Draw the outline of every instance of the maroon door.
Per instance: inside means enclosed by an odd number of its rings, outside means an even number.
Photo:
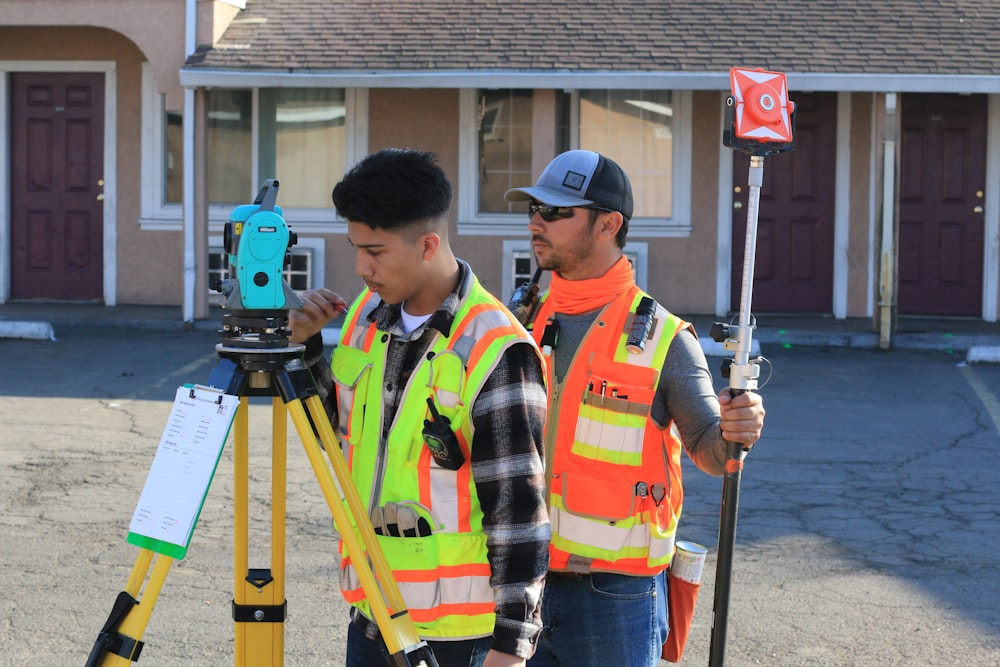
[[[983,216],[985,177],[987,100],[985,95],[951,95],[903,94],[901,104],[901,129],[899,192],[899,268],[898,313],[913,315],[980,316],[982,311],[984,245]]]
[[[103,294],[103,225],[104,75],[92,73],[16,73],[11,75],[11,294],[13,299],[100,300]]]
[[[791,152],[765,157],[757,221],[757,241],[754,262],[754,281],[751,307],[754,312],[832,312],[836,114],[837,98],[835,93],[800,93],[790,97],[796,105],[794,147]],[[731,309],[739,311],[743,278],[747,215],[749,157],[737,151],[734,160],[734,193]]]

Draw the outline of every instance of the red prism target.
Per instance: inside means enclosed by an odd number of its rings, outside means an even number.
[[[794,103],[788,100],[787,85],[785,74],[757,69],[747,69],[731,68],[730,73],[732,94],[735,101],[734,132],[736,136],[742,139],[750,139],[760,142],[773,142],[786,143],[792,141],[792,125],[791,116],[794,110]]]

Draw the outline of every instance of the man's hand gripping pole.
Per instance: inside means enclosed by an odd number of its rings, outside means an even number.
[[[723,363],[723,375],[729,379],[729,392],[733,396],[758,389],[760,359],[751,359],[752,331],[756,328],[751,312],[752,293],[759,199],[763,178],[763,160],[765,155],[790,151],[793,145],[794,104],[787,99],[787,85],[783,73],[733,68],[730,72],[732,94],[726,101],[723,141],[725,145],[744,152],[750,156],[748,204],[739,321],[734,337],[729,325],[716,323],[712,330],[712,337],[734,352],[734,358]],[[724,663],[729,599],[739,494],[743,462],[750,447],[727,441],[727,460],[724,472],[709,667],[721,667]]]

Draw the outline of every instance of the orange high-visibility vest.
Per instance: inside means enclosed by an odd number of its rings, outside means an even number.
[[[420,636],[428,638],[471,638],[492,634],[495,622],[495,606],[480,505],[471,471],[470,447],[474,436],[469,411],[486,380],[509,345],[532,340],[525,330],[470,272],[469,289],[456,314],[450,337],[438,333],[410,376],[393,422],[383,435],[382,390],[390,334],[378,330],[366,317],[379,303],[378,297],[366,290],[355,300],[330,363],[336,385],[339,413],[338,433],[353,481],[369,509],[391,502],[409,506],[428,521],[434,533],[424,537],[376,536]],[[466,459],[457,471],[442,468],[434,461],[422,437],[423,420],[431,418],[427,398],[433,395],[439,412],[450,420]],[[353,566],[341,543],[341,589],[346,601],[372,619],[371,608]]]
[[[683,499],[680,456],[683,445],[672,421],[663,428],[651,420],[651,407],[669,345],[680,329],[691,326],[656,304],[652,333],[641,353],[631,354],[625,347],[637,305],[645,294],[636,286],[604,307],[583,339],[561,384],[557,384],[552,364],[548,364],[549,401],[545,440],[551,528],[550,571],[609,572],[650,576],[667,568],[674,552],[674,539]],[[546,322],[543,308],[531,331],[540,343]]]

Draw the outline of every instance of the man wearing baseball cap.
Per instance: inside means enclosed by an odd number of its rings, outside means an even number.
[[[682,501],[681,450],[704,472],[722,476],[727,453],[726,440],[752,446],[760,436],[765,414],[759,393],[731,397],[727,388],[716,394],[704,354],[692,326],[667,310],[636,285],[631,265],[623,253],[634,198],[628,177],[616,162],[594,151],[572,150],[554,157],[533,186],[508,190],[508,201],[527,201],[532,249],[539,267],[553,273],[528,327],[546,355],[548,398],[545,458],[548,502],[553,533],[542,611],[543,631],[530,666],[656,667],[668,635],[667,583]]]

